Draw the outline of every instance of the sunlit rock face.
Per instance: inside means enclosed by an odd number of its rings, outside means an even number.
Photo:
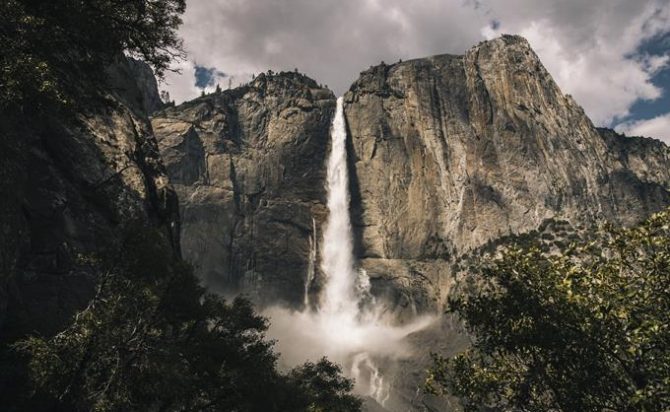
[[[374,67],[362,73],[345,96],[345,111],[350,136],[353,212],[358,256],[379,291],[403,295],[408,307],[427,303],[426,296],[439,301],[448,289],[449,277],[444,261],[508,234],[527,232],[538,227],[546,218],[559,217],[575,223],[608,220],[628,225],[669,204],[668,147],[659,144],[599,132],[571,97],[562,93],[523,37],[506,36],[479,44],[462,56],[443,55]]]
[[[513,35],[477,44],[463,56],[444,55],[373,67],[362,74],[344,97],[354,234],[355,267],[364,269],[372,281],[373,293],[389,302],[401,320],[439,308],[452,283],[450,264],[455,258],[501,236],[533,230],[548,218],[566,219],[576,225],[605,220],[629,224],[669,204],[670,163],[667,146],[649,139],[625,138],[606,130],[597,130],[570,96],[563,95],[526,41]],[[244,87],[216,93],[155,113],[153,120],[161,155],[179,195],[182,209],[184,254],[207,284],[217,291],[244,291],[269,303],[279,300],[298,306],[305,304],[305,278],[316,276],[312,294],[319,292],[320,243],[326,211],[325,180],[326,157],[329,149],[328,133],[335,105],[334,94],[301,74],[262,75]]]
[[[302,306],[304,299],[304,281],[310,269],[310,256],[314,255],[318,238],[315,229],[319,232],[326,215],[325,166],[329,142],[329,128],[335,107],[335,95],[299,73],[268,74],[263,74],[246,86],[208,95],[173,108],[168,108],[155,114],[152,123],[157,135],[161,154],[180,199],[182,223],[182,250],[185,258],[194,264],[196,271],[209,287],[220,292],[244,292],[262,302],[281,302]]]

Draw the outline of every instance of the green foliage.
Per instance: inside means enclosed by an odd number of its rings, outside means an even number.
[[[180,16],[185,10],[185,0],[65,0],[53,1],[31,0],[6,0],[0,3],[0,43],[3,49],[0,59],[0,110],[32,111],[71,105],[76,98],[91,93],[105,81],[105,69],[123,53],[146,60],[161,77],[173,57],[182,56],[181,41],[175,32],[181,21]]]
[[[435,392],[445,391],[460,397],[467,411],[490,410],[553,411],[662,411],[670,409],[670,211],[663,211],[634,229],[607,229],[602,240],[579,247],[571,247],[556,255],[548,255],[533,247],[526,249],[512,248],[480,270],[470,290],[450,299],[450,310],[461,317],[474,337],[472,349],[451,359],[436,356],[427,387]]]
[[[330,362],[325,357],[316,363],[308,362],[301,366],[292,370],[288,376],[290,382],[297,387],[298,391],[302,398],[300,404],[307,405],[307,412],[347,412],[360,410],[362,401],[349,393],[353,390],[353,382],[343,377],[339,366]]]
[[[238,298],[229,303],[217,296],[205,293],[188,266],[177,260],[165,257],[166,241],[155,230],[137,230],[127,239],[114,264],[102,279],[95,297],[87,308],[78,314],[70,327],[51,338],[29,337],[14,346],[28,358],[30,371],[36,388],[49,394],[59,410],[78,411],[312,411],[357,411],[357,400],[350,395],[351,382],[341,377],[339,368],[324,360],[315,365],[309,363],[285,376],[277,372],[273,342],[266,340],[264,334],[268,326],[266,319],[256,314],[248,300]]]

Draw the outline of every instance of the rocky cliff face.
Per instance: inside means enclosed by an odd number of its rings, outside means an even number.
[[[306,274],[315,268],[310,260],[319,238],[314,231],[320,228],[326,214],[324,185],[326,155],[329,145],[329,126],[336,102],[332,92],[319,86],[312,80],[298,73],[282,73],[260,76],[247,86],[205,96],[188,103],[156,113],[152,121],[159,143],[160,151],[181,202],[182,222],[182,250],[185,258],[195,265],[196,271],[210,288],[222,292],[245,292],[263,301],[280,301],[302,305]]]
[[[618,208],[617,212],[624,216],[623,223],[628,223],[632,220],[639,220],[669,205],[668,192],[670,188],[670,148],[660,141],[652,138],[623,136],[609,129],[597,129],[608,147],[610,184],[614,192]]]
[[[149,103],[142,98],[154,92],[143,90],[144,85],[132,80],[140,63],[123,61],[111,69],[115,90],[106,103],[99,102],[86,108],[76,119],[51,118],[29,123],[2,118],[2,158],[0,169],[0,196],[3,200],[0,206],[0,274],[0,342],[27,332],[49,334],[59,330],[69,321],[74,311],[86,305],[92,295],[97,273],[95,267],[80,264],[77,256],[88,256],[109,250],[119,239],[121,228],[129,224],[160,227],[172,241],[173,252],[178,253],[178,201],[168,181],[146,112]]]
[[[444,55],[374,67],[364,72],[345,95],[353,216],[358,260],[373,280],[374,292],[389,299],[400,313],[409,314],[438,307],[453,281],[449,262],[503,236],[532,231],[549,219],[568,220],[574,227],[606,220],[628,225],[670,204],[670,155],[665,144],[648,139],[622,137],[609,130],[596,129],[575,101],[561,92],[524,38],[506,36],[476,45],[463,56]],[[279,300],[297,305],[302,303],[304,280],[310,270],[319,271],[314,257],[325,212],[324,167],[329,141],[328,132],[335,101],[332,93],[296,72],[269,76],[263,75],[247,86],[214,94],[156,113],[153,122],[161,153],[180,198],[183,213],[182,242],[184,254],[208,285],[219,291],[244,291],[267,301]]]
[[[560,218],[577,224],[605,220],[626,224],[634,222],[670,203],[669,149],[663,144],[616,136],[610,131],[598,131],[570,96],[563,95],[526,41],[514,35],[478,44],[463,56],[445,55],[374,67],[362,74],[345,95],[345,110],[351,143],[353,217],[357,235],[357,252],[362,264],[374,278],[391,280],[392,289],[405,291],[409,302],[416,301],[418,291],[438,299],[448,288],[450,280],[444,262],[504,235],[522,233],[536,228],[547,218]],[[387,282],[377,282],[379,288],[388,289]],[[418,283],[418,287],[402,287]]]
[[[131,58],[124,58],[107,70],[113,90],[118,97],[123,99],[127,106],[132,107],[136,110],[141,112],[146,116],[162,108],[164,104],[161,100],[158,90],[158,83],[150,67],[142,61]]]
[[[9,124],[0,116],[0,199],[0,306],[0,341],[29,331],[49,334],[63,327],[73,312],[91,299],[96,271],[77,262],[77,256],[95,253],[118,241],[120,228],[134,224],[158,225],[171,238],[174,253],[181,251],[210,289],[226,293],[246,292],[262,303],[282,302],[302,306],[307,276],[317,276],[311,292],[318,292],[320,231],[326,216],[325,165],[329,147],[329,129],[336,102],[333,93],[297,72],[262,75],[244,87],[208,95],[176,107],[162,107],[151,72],[139,62],[122,62],[109,70],[115,86],[114,104],[89,107],[76,124],[56,118],[39,124]],[[445,55],[374,67],[364,72],[345,95],[352,213],[358,262],[371,278],[374,295],[386,299],[400,318],[439,308],[453,281],[456,262],[473,256],[508,236],[560,224],[578,230],[602,219],[628,225],[670,204],[670,148],[655,140],[623,137],[608,129],[596,129],[573,99],[562,94],[525,40],[511,35],[479,44],[462,56]],[[418,408],[416,386],[430,360],[424,355],[407,360],[387,375],[404,408]],[[408,338],[418,347],[436,347],[447,342],[452,352],[468,345],[451,318]],[[181,204],[180,230],[175,190]],[[452,408],[439,402],[434,409]]]

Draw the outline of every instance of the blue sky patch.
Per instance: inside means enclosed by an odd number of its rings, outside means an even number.
[[[218,70],[214,67],[209,68],[195,64],[195,86],[201,89],[214,86],[218,81],[220,79],[227,77],[227,75],[223,72]]]
[[[652,79],[653,84],[662,89],[663,93],[660,98],[652,101],[646,100],[639,100],[631,107],[629,116],[623,119],[618,119],[613,123],[618,123],[650,119],[670,112],[670,67],[668,66],[656,73]],[[655,37],[644,43],[632,57],[634,58],[649,55],[656,55],[661,56],[670,53],[670,33],[665,33],[664,35]]]

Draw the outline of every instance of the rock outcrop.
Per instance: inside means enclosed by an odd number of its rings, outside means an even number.
[[[119,240],[121,229],[129,225],[144,225],[160,228],[172,242],[170,253],[179,254],[178,203],[162,164],[146,111],[150,105],[142,98],[158,92],[142,90],[146,83],[140,85],[129,75],[136,72],[139,62],[122,62],[112,68],[114,92],[105,101],[95,100],[73,119],[51,117],[30,123],[2,117],[0,124],[2,131],[0,170],[0,234],[0,341],[5,342],[26,333],[50,334],[60,330],[69,322],[74,312],[84,307],[92,297],[97,274],[95,265],[80,263],[78,257],[99,254],[110,249]]]
[[[651,139],[627,138],[608,130],[595,128],[576,101],[561,92],[526,41],[516,35],[477,44],[463,56],[443,55],[374,67],[362,73],[345,96],[355,249],[361,267],[373,280],[373,292],[390,300],[397,311],[407,315],[439,307],[453,280],[451,264],[459,257],[497,239],[534,230],[549,219],[565,220],[578,227],[606,220],[622,224],[631,224],[670,204],[670,157],[667,146]],[[218,291],[249,293],[265,302],[282,301],[299,306],[303,300],[305,278],[310,270],[319,272],[314,257],[326,211],[324,181],[329,128],[335,101],[333,94],[299,73],[263,74],[244,87],[212,94],[156,113],[152,121],[168,173],[179,194],[183,213],[182,250],[207,285]]]
[[[158,91],[158,84],[151,68],[144,62],[129,57],[121,60],[117,63],[108,68],[107,73],[112,84],[112,88],[117,97],[123,99],[127,106],[132,107],[140,111],[146,115],[150,115],[164,106]]]
[[[670,148],[659,140],[643,137],[629,137],[618,134],[612,130],[599,128],[598,131],[604,140],[608,148],[610,185],[615,195],[617,210],[625,219],[621,222],[625,224],[647,217],[665,207],[670,203],[668,193],[670,189]],[[613,221],[617,221],[615,217],[609,217]]]
[[[561,218],[576,224],[605,220],[630,225],[670,203],[669,150],[664,144],[623,137],[596,129],[583,111],[570,96],[563,95],[525,39],[517,36],[505,36],[474,47],[463,56],[443,55],[388,65],[383,64],[364,71],[345,96],[345,111],[351,143],[352,209],[357,238],[357,253],[362,265],[378,280],[378,289],[390,289],[383,279],[390,280],[392,289],[406,292],[409,304],[432,305],[415,291],[432,296],[435,302],[445,295],[451,278],[444,263],[501,236],[532,231],[548,218]],[[408,290],[403,284],[422,283]]]
[[[194,264],[196,271],[211,289],[226,293],[244,292],[262,302],[280,301],[296,305],[302,304],[305,278],[313,264],[310,259],[320,236],[314,236],[315,228],[320,229],[326,213],[325,162],[329,144],[329,128],[335,105],[335,95],[299,73],[261,74],[251,83],[236,89],[211,94],[155,114],[152,123],[158,139],[160,151],[181,202],[182,222],[182,249],[184,257]]]

